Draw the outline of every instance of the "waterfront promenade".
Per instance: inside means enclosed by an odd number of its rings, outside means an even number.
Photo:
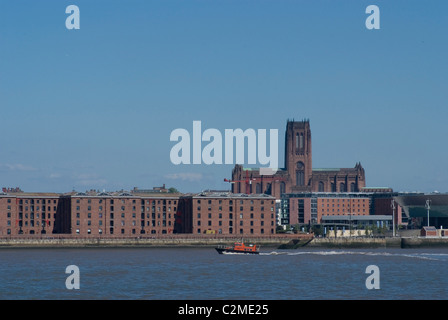
[[[416,236],[404,237],[348,237],[326,238],[314,238],[312,234],[281,234],[261,237],[259,236],[246,236],[240,237],[228,235],[165,235],[154,237],[109,237],[105,236],[101,237],[81,237],[66,235],[50,235],[46,236],[38,235],[34,236],[30,235],[24,236],[0,237],[0,248],[97,248],[129,247],[212,247],[244,240],[246,242],[255,243],[263,247],[286,249],[296,249],[301,247],[322,248],[412,248],[439,247],[448,247],[448,239],[440,237],[420,237]]]
[[[313,234],[305,234],[301,235],[295,234],[287,234],[263,236],[256,236],[216,235],[183,235],[140,236],[132,237],[119,237],[115,236],[111,237],[106,236],[98,237],[94,236],[90,237],[69,235],[51,235],[45,236],[41,235],[13,236],[0,238],[0,248],[6,248],[11,247],[16,248],[21,247],[25,248],[60,247],[75,247],[79,248],[84,247],[204,247],[208,246],[213,247],[218,245],[231,243],[244,240],[246,242],[256,243],[261,246],[270,247],[276,247],[288,243],[293,240],[309,241],[313,238]]]

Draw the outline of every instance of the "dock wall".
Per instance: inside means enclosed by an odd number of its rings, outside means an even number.
[[[448,239],[444,237],[398,237],[394,238],[390,237],[374,238],[352,237],[326,238],[312,238],[309,236],[298,237],[297,235],[283,236],[255,237],[246,237],[243,239],[236,237],[186,237],[128,238],[86,238],[70,237],[66,238],[56,237],[32,237],[22,238],[18,237],[4,238],[0,238],[0,248],[78,248],[99,247],[103,248],[108,247],[181,247],[214,247],[219,245],[228,244],[244,240],[246,242],[255,243],[263,248],[270,247],[284,249],[297,249],[301,247],[314,248],[427,248],[448,247]]]
[[[22,238],[18,237],[10,238],[0,238],[0,248],[33,248],[70,247],[74,248],[91,247],[208,247],[212,247],[224,244],[231,244],[235,242],[242,241],[254,243],[262,247],[276,247],[289,242],[293,239],[298,239],[297,235],[293,236],[280,236],[258,237],[244,237],[244,240],[240,237],[199,236],[197,237],[181,236],[145,238],[137,237],[133,238],[129,237],[123,238],[103,238],[55,237],[32,237]]]

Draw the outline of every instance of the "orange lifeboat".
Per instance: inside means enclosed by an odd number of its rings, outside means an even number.
[[[252,244],[247,245],[242,242],[235,242],[233,246],[219,246],[215,248],[219,254],[259,254],[259,246]]]

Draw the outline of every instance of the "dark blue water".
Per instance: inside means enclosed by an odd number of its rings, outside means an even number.
[[[448,299],[448,249],[427,250],[401,249],[363,249],[357,250],[341,249],[335,250],[313,249],[287,250],[265,250],[259,255],[220,255],[212,248],[180,249],[132,248],[124,249],[0,249],[0,299],[183,299],[258,299],[262,300],[315,299]],[[80,271],[80,289],[67,290],[65,283],[68,276],[65,272],[67,265],[77,265]],[[366,289],[366,268],[369,264],[378,266],[380,290]]]

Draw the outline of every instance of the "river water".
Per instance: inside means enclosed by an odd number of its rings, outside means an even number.
[[[0,299],[6,300],[37,299],[116,299],[135,300],[139,299],[184,300],[291,300],[314,299],[346,299],[350,300],[369,299],[448,299],[448,249],[334,249],[262,250],[261,255],[220,255],[212,248],[151,248],[59,249],[0,249]],[[67,289],[66,282],[75,274],[65,273],[68,265],[76,265],[79,270],[79,289]],[[366,272],[366,268],[371,265],[378,266],[374,281],[380,289],[367,289],[366,280],[371,274]]]

